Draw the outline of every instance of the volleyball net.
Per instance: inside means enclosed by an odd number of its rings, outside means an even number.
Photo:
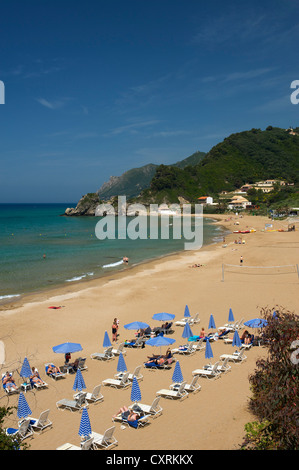
[[[256,275],[254,276],[263,275],[272,275],[270,276],[278,275],[295,274],[299,280],[299,269],[298,264],[290,265],[266,266],[247,266],[243,264],[242,265],[222,264],[222,283],[225,279],[225,276],[229,273],[241,275]]]

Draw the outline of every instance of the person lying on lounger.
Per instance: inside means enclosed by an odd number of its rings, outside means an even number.
[[[32,381],[34,383],[40,384],[44,385],[45,383],[40,377],[38,372],[33,366],[32,368],[33,373],[30,377],[30,381]]]
[[[128,421],[134,421],[140,418],[141,416],[141,415],[132,410],[130,410],[125,406],[124,406],[119,409],[119,410],[114,416],[113,414],[113,418],[116,418],[120,413],[122,418],[122,419]]]
[[[58,373],[60,374],[61,372],[60,368],[55,366],[56,365],[50,364],[49,364],[47,368],[47,374],[52,374],[54,375]]]
[[[7,371],[5,375],[2,380],[3,382],[3,387],[9,391],[18,389],[13,378],[11,374]]]

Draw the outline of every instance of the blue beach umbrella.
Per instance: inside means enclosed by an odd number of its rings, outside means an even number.
[[[172,382],[175,383],[182,383],[183,381],[183,377],[179,361],[177,361],[175,365],[175,368],[172,377]]]
[[[234,317],[231,307],[229,310],[228,322],[233,323],[234,321]]]
[[[147,344],[151,346],[160,346],[160,355],[161,353],[161,347],[164,346],[169,346],[169,345],[174,343],[175,341],[174,339],[163,336],[158,336],[151,338],[144,343]]]
[[[182,335],[183,338],[188,338],[193,336],[193,334],[190,327],[189,323],[187,322],[184,327],[184,329]]]
[[[173,314],[163,312],[161,313],[157,313],[152,316],[153,319],[163,321],[173,320],[175,317],[175,315]]]
[[[127,368],[123,354],[120,352],[118,360],[117,369],[118,372],[126,372],[127,370]]]
[[[137,321],[124,325],[124,328],[129,329],[135,330],[144,329],[148,327],[149,325],[143,322]]]
[[[206,359],[210,359],[213,358],[213,354],[211,346],[209,341],[207,338],[206,342],[205,353],[205,357]]]
[[[185,306],[184,317],[190,317],[191,316],[190,313],[188,305]]]
[[[239,349],[242,345],[241,340],[240,338],[237,330],[235,330],[233,338],[232,345],[234,347],[238,347]]]
[[[24,359],[20,373],[20,376],[24,378],[28,378],[32,375],[32,371],[30,367],[29,362],[26,356]]]
[[[92,431],[89,417],[88,412],[86,407],[83,407],[83,409],[81,417],[80,425],[78,434],[82,437],[86,437],[87,438],[91,435]]]
[[[134,376],[131,389],[131,400],[132,402],[136,402],[141,401],[141,393],[139,385],[137,380],[135,376]]]
[[[257,318],[255,319],[254,319],[244,322],[244,326],[245,325],[252,328],[261,328],[267,325],[268,324],[266,320]]]
[[[214,319],[212,314],[211,313],[208,327],[208,329],[216,329],[216,327]]]
[[[80,369],[78,369],[76,373],[74,384],[73,386],[73,390],[83,391],[82,390],[82,389],[86,389],[86,386]]]
[[[77,352],[82,350],[83,349],[81,345],[82,344],[76,343],[67,342],[59,345],[55,346],[52,348],[55,353],[65,353],[63,354]]]
[[[103,343],[103,347],[106,348],[110,347],[111,346],[112,346],[111,342],[109,338],[109,336],[107,332],[108,331],[105,331]]]
[[[29,406],[23,393],[22,392],[19,394],[18,405],[17,414],[18,418],[27,418],[30,414],[31,416],[32,412]]]

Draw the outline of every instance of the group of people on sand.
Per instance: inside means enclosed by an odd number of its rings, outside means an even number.
[[[8,391],[14,391],[19,389],[16,384],[14,379],[12,373],[11,373],[7,371],[2,380],[3,386]],[[32,375],[30,375],[30,379],[31,383],[41,384],[45,384],[45,382],[41,379],[37,369],[34,367],[32,367]]]

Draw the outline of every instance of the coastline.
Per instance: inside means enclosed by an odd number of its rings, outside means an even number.
[[[147,322],[151,327],[158,326],[152,318],[153,313],[165,311],[176,315],[175,320],[183,318],[185,304],[188,304],[192,316],[198,311],[201,323],[191,327],[193,334],[197,335],[203,326],[208,331],[209,316],[213,314],[217,328],[227,322],[229,307],[233,310],[235,320],[257,318],[261,308],[282,306],[292,311],[298,311],[298,279],[296,273],[290,272],[281,276],[270,273],[250,274],[228,273],[223,283],[221,279],[221,267],[223,263],[238,264],[241,254],[244,258],[244,266],[295,264],[299,259],[299,232],[263,232],[264,225],[270,221],[266,217],[246,216],[225,221],[228,215],[211,217],[232,232],[238,220],[240,229],[251,226],[256,228],[256,232],[242,235],[246,244],[234,244],[236,234],[232,233],[222,242],[206,246],[196,252],[185,251],[145,263],[100,279],[92,280],[52,291],[49,297],[33,297],[17,308],[0,312],[2,339],[6,347],[6,363],[2,371],[19,369],[25,355],[32,366],[36,366],[50,387],[46,390],[26,393],[26,398],[35,418],[48,407],[53,428],[28,440],[32,450],[55,449],[65,442],[80,443],[78,432],[81,414],[58,410],[55,404],[59,399],[72,397],[73,375],[56,382],[44,375],[44,364],[52,360],[61,367],[64,357],[54,354],[51,347],[66,341],[82,343],[83,352],[72,355],[72,359],[80,355],[87,357],[86,364],[89,368],[83,374],[88,393],[105,379],[116,374],[117,358],[107,362],[91,360],[90,354],[104,351],[102,345],[105,329],[111,338],[111,325],[114,317],[120,318],[119,341],[134,338],[134,332],[123,329],[124,324],[138,320]],[[123,429],[116,422],[115,437],[119,441],[115,451],[132,449],[141,450],[165,449],[212,450],[238,449],[244,435],[244,424],[255,419],[248,410],[248,400],[251,394],[247,376],[254,371],[256,360],[267,355],[267,350],[262,347],[254,347],[245,352],[247,359],[243,364],[232,364],[232,370],[217,380],[200,379],[201,391],[179,403],[173,400],[160,399],[163,415],[151,421],[150,425],[141,430]],[[93,430],[101,434],[112,425],[112,415],[123,405],[129,406],[131,389],[117,390],[102,386],[103,403],[89,406],[88,410]],[[142,367],[143,379],[140,383],[142,403],[151,404],[158,390],[170,387],[173,370],[149,371]],[[177,355],[185,380],[190,383],[192,370],[203,367],[207,362],[202,351],[189,356]],[[127,349],[125,359],[129,372],[145,361],[148,355],[157,351],[147,345],[145,349]],[[213,363],[224,353],[231,353],[234,349],[220,340],[212,343]],[[174,348],[186,342],[182,337],[182,328],[176,327],[172,336],[176,341]],[[17,404],[17,395],[5,398],[10,407]],[[11,427],[17,423],[16,411],[7,423]],[[54,304],[65,306],[57,310],[47,309]],[[273,221],[274,228],[280,228],[284,223]],[[204,264],[198,268],[189,268],[194,263]]]
[[[133,269],[147,265],[152,262],[163,260],[184,253],[185,250],[182,250],[164,254],[159,256],[126,266],[119,270],[112,272],[103,273],[99,276],[95,276],[91,279],[85,278],[70,283],[72,284],[66,284],[66,283],[52,287],[48,286],[46,288],[31,292],[15,295],[11,295],[11,299],[3,300],[5,299],[0,300],[0,316],[2,311],[12,310],[16,308],[19,308],[27,303],[46,301],[53,297],[63,295],[67,296],[79,291],[92,287],[101,280],[105,283],[105,280],[109,282],[109,277],[113,275],[113,280],[116,276],[123,275]],[[224,232],[226,227],[221,224],[222,219],[206,214],[202,214],[202,217],[207,218],[216,224],[221,226]],[[205,248],[212,246],[220,242],[212,241],[202,247]],[[190,250],[189,253],[196,253],[197,250]]]

